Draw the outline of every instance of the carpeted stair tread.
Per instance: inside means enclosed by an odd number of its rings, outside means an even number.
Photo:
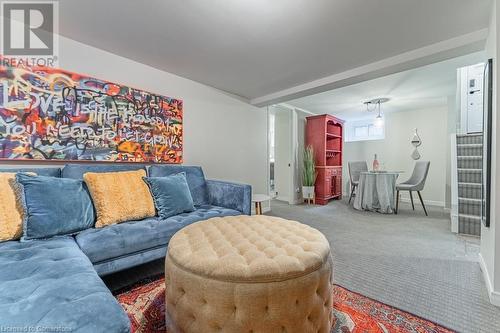
[[[481,147],[483,146],[482,143],[459,143],[456,145],[460,148],[462,147],[475,148]]]
[[[482,156],[458,156],[458,159],[482,159]]]
[[[479,188],[483,185],[479,183],[471,183],[463,182],[459,182],[458,184],[460,188],[460,186],[467,187],[479,187]]]
[[[459,197],[459,201],[463,202],[463,203],[480,204],[481,204],[482,199],[481,201],[481,199],[471,198]]]

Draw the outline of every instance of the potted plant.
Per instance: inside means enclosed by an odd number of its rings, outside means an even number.
[[[313,147],[309,145],[304,151],[303,166],[303,183],[302,190],[303,198],[308,200],[308,202],[313,201],[314,197],[315,189],[315,182],[317,174],[315,168],[314,156],[314,152]]]

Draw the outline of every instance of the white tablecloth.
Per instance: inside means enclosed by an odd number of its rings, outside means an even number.
[[[394,213],[395,209],[395,190],[396,180],[399,174],[394,172],[375,173],[371,172],[362,172],[360,175],[359,183],[357,187],[354,204],[354,208],[360,210],[369,210],[387,214]]]

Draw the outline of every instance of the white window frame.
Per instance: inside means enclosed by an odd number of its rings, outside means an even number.
[[[385,118],[381,128],[381,133],[377,134],[370,133],[370,128],[375,128],[375,118],[368,119],[364,119],[350,120],[346,121],[345,126],[346,131],[345,132],[346,136],[345,141],[347,142],[366,141],[377,140],[381,140],[385,139]],[[360,128],[361,127],[366,127],[367,135],[363,136],[356,136],[355,133],[356,128]]]

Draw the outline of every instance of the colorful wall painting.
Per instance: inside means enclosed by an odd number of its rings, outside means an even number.
[[[161,163],[182,163],[183,141],[183,100],[166,97],[140,90],[63,70],[46,67],[6,67],[0,64],[0,159],[17,160],[81,161]]]

